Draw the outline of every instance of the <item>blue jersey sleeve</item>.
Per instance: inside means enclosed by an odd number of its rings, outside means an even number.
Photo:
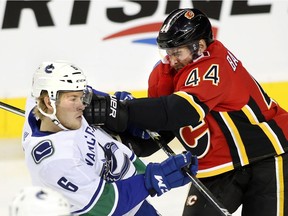
[[[125,180],[120,181],[116,182],[117,188],[119,193],[119,197],[118,201],[117,206],[114,213],[116,215],[121,215],[127,212],[133,208],[142,201],[146,199],[149,195],[148,191],[145,186],[144,178],[144,174],[140,174],[142,175],[137,175]]]
[[[127,213],[148,197],[149,193],[145,186],[144,178],[144,174],[140,174],[127,179],[118,181],[113,183],[106,183],[103,191],[102,192],[100,197],[94,205],[85,215],[89,216],[90,215],[123,215]],[[73,213],[79,213],[78,211]]]

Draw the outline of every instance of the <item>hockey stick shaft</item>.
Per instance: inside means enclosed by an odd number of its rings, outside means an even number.
[[[0,101],[0,108],[13,113],[24,117],[25,115],[25,111],[21,109],[16,107]]]
[[[208,201],[212,204],[219,213],[224,216],[232,216],[232,215],[214,196],[198,178],[191,174],[190,170],[186,167],[185,167],[184,171],[186,175],[190,178],[192,183],[198,190],[201,194],[205,196]],[[176,154],[175,153],[168,145],[162,145],[162,143],[160,141],[160,136],[158,133],[149,131],[150,130],[146,130],[147,132],[150,136],[157,144],[168,156],[172,156]]]

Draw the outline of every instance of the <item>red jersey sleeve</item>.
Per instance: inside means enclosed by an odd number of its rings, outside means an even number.
[[[152,71],[149,77],[148,84],[148,97],[157,97],[169,95],[173,93],[174,91],[173,81],[173,77],[175,72],[171,68],[169,64],[163,64],[160,60],[155,66]]]

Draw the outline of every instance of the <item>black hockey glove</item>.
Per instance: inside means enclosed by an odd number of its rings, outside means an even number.
[[[85,110],[84,110],[83,114],[88,123],[88,124],[92,125],[103,126],[115,132],[122,132],[126,130],[128,121],[128,113],[127,109],[125,105],[125,101],[120,101],[113,95],[105,96],[101,96],[94,94],[90,104],[86,106]]]

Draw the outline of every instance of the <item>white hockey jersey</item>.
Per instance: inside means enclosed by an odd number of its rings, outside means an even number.
[[[39,131],[39,123],[32,112],[35,102],[32,98],[27,100],[26,109],[26,118],[23,133],[23,146],[25,153],[25,159],[34,185],[49,187],[63,194],[70,202],[72,212],[77,214],[92,213],[90,215],[134,215],[139,208],[143,200],[149,195],[144,185],[144,175],[140,175],[132,181],[118,181],[144,172],[145,168],[144,163],[137,158],[133,152],[121,143],[115,140],[108,134],[100,128],[90,127],[84,118],[83,119],[81,128],[77,130],[65,130],[55,133]],[[136,187],[135,191],[124,186],[118,187],[121,182],[125,182]],[[138,199],[130,200],[137,193]],[[123,206],[119,206],[122,202],[126,202]],[[132,197],[127,197],[128,193]],[[127,192],[126,190],[132,190]]]

